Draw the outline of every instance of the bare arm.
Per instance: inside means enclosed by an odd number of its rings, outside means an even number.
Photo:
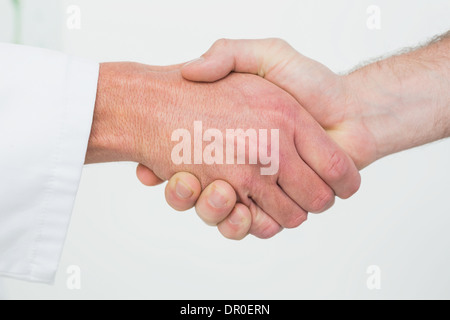
[[[428,45],[412,51],[376,62],[361,68],[346,77],[354,105],[353,110],[359,110],[362,121],[372,134],[375,140],[376,153],[374,158],[370,162],[390,154],[418,146],[450,136],[450,32],[447,32],[444,36],[438,37]]]

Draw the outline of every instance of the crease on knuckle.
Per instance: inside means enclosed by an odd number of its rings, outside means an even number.
[[[358,174],[354,179],[350,185],[349,185],[347,190],[346,193],[342,194],[339,195],[339,197],[343,199],[347,199],[354,195],[356,193],[357,193],[361,186],[361,177],[359,173]]]
[[[250,233],[259,238],[263,239],[267,239],[271,238],[280,232],[283,229],[280,225],[270,218],[265,216],[265,214],[253,201],[249,207],[252,217],[253,224],[250,229]]]
[[[285,225],[282,226],[289,229],[290,229],[299,227],[301,224],[307,220],[307,213],[305,212],[300,212],[300,213],[293,215],[289,219]]]
[[[216,40],[214,44],[213,43],[213,47],[218,47],[222,48],[227,46],[230,41],[229,39],[225,38],[221,38],[217,40]]]
[[[257,236],[262,239],[268,239],[273,237],[277,234],[282,230],[282,227],[275,223],[271,221],[267,221],[260,227],[258,231]]]
[[[333,154],[329,161],[326,174],[327,174],[328,178],[332,180],[333,181],[338,181],[343,178],[346,174],[348,170],[348,164],[346,160],[346,158],[341,152],[337,151],[333,153]]]
[[[335,197],[334,193],[330,188],[329,190],[323,191],[319,193],[311,204],[311,209],[310,211],[314,213],[320,213],[324,211],[329,208],[331,204],[335,202]]]
[[[286,47],[289,46],[288,42],[280,38],[270,38],[268,39],[267,39],[270,46],[276,47],[281,49]]]

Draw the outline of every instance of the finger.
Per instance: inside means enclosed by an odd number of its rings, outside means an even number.
[[[201,186],[199,180],[193,175],[189,173],[184,172],[180,172],[175,174],[169,181],[165,189],[165,194],[166,200],[169,205],[176,210],[181,211],[185,211],[193,207],[200,195],[201,191]]]
[[[141,183],[147,186],[155,186],[162,183],[163,181],[154,174],[152,170],[151,170],[147,167],[141,164],[140,163],[137,167],[136,172],[137,176]]]
[[[184,65],[181,69],[183,77],[189,80],[194,81],[212,82],[219,80],[225,77],[232,71],[253,73],[257,73],[258,57],[255,53],[258,46],[256,42],[250,40],[247,42],[235,40],[225,40],[223,39],[215,42],[211,48],[200,58],[192,61]]]
[[[234,208],[227,218],[226,218],[218,224],[218,229],[225,238],[236,240],[240,240],[244,238],[248,233],[250,229],[252,223],[252,219],[250,211],[245,205],[238,203]]]
[[[295,228],[305,221],[307,214],[307,212],[296,203],[276,184],[268,184],[261,183],[254,186],[263,185],[265,186],[256,190],[251,190],[249,197],[262,209],[268,214],[280,225],[285,228]]]
[[[249,205],[249,209],[251,214],[252,222],[249,230],[249,234],[251,234],[257,237],[262,239],[266,239],[270,238],[274,236],[284,229],[270,216],[253,201],[251,201]]]
[[[196,204],[196,211],[200,218],[209,225],[215,226],[226,218],[234,208],[236,203],[236,193],[232,187],[226,181],[218,180],[212,183],[208,186],[205,189],[201,194]]]
[[[305,210],[314,213],[319,213],[328,209],[334,204],[335,196],[334,192],[310,167],[306,165],[304,161],[296,153],[289,157],[289,161],[285,161],[283,170],[280,173],[278,179],[278,184],[288,196]]]
[[[298,108],[298,113],[296,119],[295,142],[298,153],[305,163],[319,175],[334,191],[338,197],[345,199],[356,193],[360,186],[361,182],[360,174],[354,163],[346,153],[336,144],[319,124],[313,119],[311,115],[302,108]]]

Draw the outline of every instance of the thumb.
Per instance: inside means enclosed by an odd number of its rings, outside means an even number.
[[[182,76],[186,79],[197,82],[214,82],[226,77],[234,69],[233,62],[233,57],[227,52],[218,50],[213,46],[210,50],[201,57],[185,64],[181,69]]]
[[[324,118],[324,110],[327,106],[326,102],[322,103],[318,101],[333,101],[336,97],[336,90],[330,90],[339,84],[339,76],[323,65],[299,53],[285,41],[280,39],[240,40],[231,40],[224,39],[216,41],[213,45],[202,57],[184,65],[181,69],[182,74],[185,79],[200,82],[212,82],[217,81],[225,77],[231,72],[248,73],[258,75],[273,83],[282,89],[288,92],[319,122]],[[311,105],[311,101],[315,101],[315,105]]]
[[[225,77],[231,72],[247,73],[251,74],[258,75],[282,87],[297,79],[304,69],[309,67],[311,60],[301,55],[291,46],[286,41],[279,39],[235,40],[222,39],[215,42],[211,48],[200,58],[187,63],[181,69],[183,77],[188,80],[200,82],[213,82],[221,79]]]
[[[270,39],[264,40],[232,40],[222,39],[215,42],[211,48],[201,57],[185,64],[181,69],[183,77],[188,80],[200,82],[213,82],[221,79],[225,77],[231,72],[249,73],[263,76],[270,70],[265,70],[268,66],[263,62],[269,61],[273,64],[277,63],[271,59],[274,55],[270,51],[280,51],[269,44],[282,41]],[[276,58],[282,59],[281,56]]]

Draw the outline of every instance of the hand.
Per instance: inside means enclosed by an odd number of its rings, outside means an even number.
[[[227,199],[229,189],[216,184],[204,191],[209,193],[208,200],[216,200],[207,205],[217,208],[231,208],[237,199],[247,206],[237,206],[235,210],[250,210],[252,217],[251,233],[261,237],[268,237],[278,232],[281,227],[296,227],[306,219],[306,211],[319,212],[331,206],[334,199],[334,190],[340,197],[348,197],[358,189],[360,181],[359,174],[351,161],[292,97],[267,81],[251,75],[233,75],[219,82],[208,84],[193,83],[183,80],[179,71],[152,71],[149,67],[137,64],[113,63],[101,65],[98,94],[91,137],[88,150],[87,163],[123,160],[140,162],[153,171],[158,178],[167,179],[178,171],[188,171],[200,179],[200,186],[205,187],[215,180],[226,180],[236,191],[235,198]],[[202,120],[204,128],[216,128],[223,132],[227,129],[244,128],[267,129],[280,128],[280,161],[278,174],[271,176],[261,176],[260,165],[174,165],[170,156],[174,144],[170,138],[175,129],[183,128],[191,131],[195,120]],[[189,198],[197,195],[196,190],[181,188],[183,195]],[[201,218],[212,224],[216,224],[205,216]]]
[[[361,169],[377,159],[377,148],[371,132],[366,127],[357,104],[353,103],[349,83],[346,78],[335,74],[319,63],[303,56],[297,52],[287,43],[278,39],[266,40],[221,40],[215,43],[209,51],[200,59],[186,65],[182,69],[182,73],[185,78],[194,81],[213,82],[228,76],[232,71],[259,75],[287,91],[326,129],[328,134],[351,156],[357,167]],[[214,221],[224,236],[233,239],[242,239],[252,220],[242,211],[234,212],[218,211],[211,208],[206,208],[202,204],[206,202],[208,196],[205,191],[200,197],[196,208],[201,217],[205,217],[209,222]],[[187,210],[195,204],[196,198],[184,200],[179,198],[174,190],[176,183],[171,179],[166,189],[166,196],[168,203],[179,209]],[[176,176],[177,181],[184,180],[199,194],[200,191],[195,184],[195,177],[188,174],[181,173]],[[242,222],[240,227],[231,221],[239,221],[239,216]],[[232,195],[231,186],[227,185],[230,197]],[[225,189],[224,183],[220,182]]]
[[[222,40],[216,43],[201,59],[182,68],[183,76],[189,79],[199,81],[215,81],[225,76],[231,71],[259,74],[292,94],[316,119],[352,158],[360,169],[385,156],[450,136],[450,117],[448,81],[449,77],[449,56],[450,38],[448,33],[437,36],[427,45],[401,55],[396,55],[361,68],[345,76],[338,76],[322,65],[299,54],[282,40],[260,40],[238,41]],[[235,238],[240,234],[239,226],[231,226],[228,219],[218,220],[219,230],[228,237]],[[214,216],[212,211],[205,215]]]
[[[365,127],[362,108],[356,101],[357,97],[353,96],[351,84],[347,76],[340,76],[334,73],[325,66],[300,54],[285,41],[278,39],[269,39],[265,40],[219,40],[199,59],[185,65],[182,69],[182,76],[190,81],[213,82],[221,79],[233,72],[246,73],[258,75],[271,82],[291,94],[313,117],[351,158],[360,170],[379,158],[377,148],[372,132]]]

